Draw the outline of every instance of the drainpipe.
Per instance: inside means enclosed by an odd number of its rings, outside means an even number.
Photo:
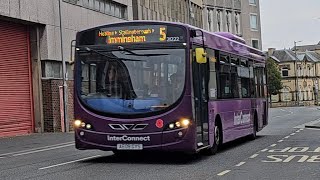
[[[59,12],[60,30],[60,39],[61,53],[62,65],[63,83],[63,95],[64,113],[64,130],[65,128],[66,132],[69,132],[69,124],[67,116],[67,85],[66,80],[67,76],[66,67],[66,63],[64,58],[63,43],[63,34],[62,19],[61,4],[60,0],[58,0],[59,4]]]

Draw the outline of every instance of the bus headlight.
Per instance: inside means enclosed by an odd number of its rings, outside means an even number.
[[[76,128],[80,128],[81,126],[81,128],[92,129],[92,125],[88,123],[86,123],[80,120],[76,120],[74,121],[74,125]]]
[[[175,123],[176,127],[179,128],[181,127],[181,123],[179,121]]]
[[[75,120],[74,123],[75,128],[76,127],[80,127],[82,123],[82,121],[80,120]]]
[[[92,127],[91,124],[86,124],[86,128],[89,129],[93,128]]]
[[[170,130],[182,128],[188,128],[190,126],[191,122],[191,120],[186,118],[182,118],[184,119],[181,119],[177,121],[171,123],[166,127],[168,127],[167,130]]]
[[[183,119],[182,118],[181,123],[183,127],[188,127],[190,123],[190,120],[188,119]]]

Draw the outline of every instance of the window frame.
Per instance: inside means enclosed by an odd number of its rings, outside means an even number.
[[[249,1],[249,5],[256,6],[257,6],[257,1],[255,0],[247,0]]]
[[[281,70],[281,76],[284,77],[289,77],[289,68],[287,67],[282,67]],[[286,76],[284,75],[285,71],[287,75]]]
[[[251,39],[251,45],[253,48],[260,49],[259,39],[253,39],[255,38]],[[252,42],[256,41],[257,43],[257,47],[254,47],[254,43]]]
[[[62,0],[63,2],[71,4],[82,7],[86,9],[101,13],[111,16],[121,19],[128,20],[128,5],[119,3],[114,1],[104,0]],[[117,15],[115,9],[119,9],[119,14],[117,10]],[[113,7],[113,9],[110,8]],[[121,10],[124,9],[123,11]]]
[[[249,18],[250,16],[250,27],[251,31],[258,31],[259,22],[258,21],[258,14],[254,13],[250,13]],[[251,26],[253,25],[253,21],[252,17],[253,17],[257,18],[255,20],[255,27]]]

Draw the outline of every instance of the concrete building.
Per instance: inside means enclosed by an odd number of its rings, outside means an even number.
[[[202,0],[132,0],[133,8],[133,20],[154,20],[165,21],[180,22],[190,24],[202,28],[203,24],[202,20],[202,4],[203,4]],[[189,14],[188,9],[191,9]]]
[[[128,0],[1,0],[0,7],[0,100],[0,137],[23,134],[34,132],[53,132],[61,130],[61,116],[64,115],[61,111],[60,101],[59,86],[63,86],[62,63],[62,57],[67,62],[65,68],[67,70],[66,77],[67,86],[68,118],[72,120],[73,116],[73,99],[72,66],[68,65],[72,61],[72,56],[70,51],[71,41],[75,39],[76,32],[80,30],[95,26],[113,22],[132,20],[132,2]],[[60,39],[63,39],[62,44]]]
[[[262,49],[261,27],[260,14],[260,5],[259,0],[241,0],[242,6],[241,5],[242,17],[241,15],[242,23],[242,37],[246,40],[247,44],[248,44],[258,49]]]
[[[274,106],[283,106],[306,105],[311,105],[318,104],[320,72],[320,54],[314,51],[295,52],[291,50],[286,49],[282,50],[277,50],[270,48],[268,52],[268,56],[272,58],[278,65],[282,78],[283,88],[279,94],[272,97],[272,102]]]
[[[203,14],[204,29],[214,32],[221,31],[230,32],[237,35],[241,37],[245,40],[247,44],[254,47],[258,49],[262,49],[261,36],[260,11],[259,8],[259,0],[203,0],[204,6]]]

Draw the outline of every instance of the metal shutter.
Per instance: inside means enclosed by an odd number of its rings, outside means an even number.
[[[26,26],[0,20],[0,137],[18,135],[30,133],[33,131],[33,116],[31,86],[31,74],[29,52],[29,34]]]

